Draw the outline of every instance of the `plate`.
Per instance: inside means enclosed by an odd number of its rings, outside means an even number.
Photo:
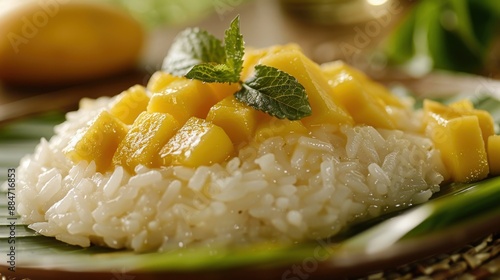
[[[38,235],[29,229],[10,213],[9,206],[15,206],[15,198],[10,199],[4,188],[0,196],[0,242],[2,250],[0,266],[0,274],[10,277],[41,279],[162,279],[167,278],[206,279],[316,279],[338,277],[356,277],[392,268],[456,249],[496,232],[500,231],[500,177],[493,177],[474,184],[454,184],[445,187],[428,202],[405,210],[355,225],[337,237],[287,246],[266,243],[236,248],[193,248],[157,253],[136,254],[129,251],[108,249],[95,246],[84,248],[68,245],[51,238]],[[10,123],[0,129],[0,180],[4,181],[8,173],[13,173],[20,159],[24,154],[31,153],[41,137],[51,137],[53,126],[63,120],[63,114],[57,112]],[[477,108],[489,110],[498,124],[500,118],[500,102],[487,94],[475,94],[473,100]],[[457,96],[449,95],[446,100]],[[15,272],[8,270],[15,267]]]

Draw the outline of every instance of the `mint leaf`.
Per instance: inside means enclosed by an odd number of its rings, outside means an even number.
[[[196,65],[203,63],[212,63],[221,64],[225,63],[226,57],[224,48],[221,41],[205,31],[198,28],[189,28],[180,33],[176,38],[163,62],[162,69],[167,72],[177,76],[184,76]]]
[[[240,33],[239,23],[239,15],[231,23],[230,28],[225,31],[225,45],[217,38],[205,31],[195,28],[188,29],[180,33],[175,40],[163,63],[163,70],[174,75],[200,80],[205,82],[232,83],[239,82],[243,63],[244,47],[243,37]]]
[[[311,108],[304,87],[291,75],[272,67],[261,65],[256,65],[254,76],[244,83],[239,79],[243,67],[244,45],[243,37],[240,33],[240,20],[238,15],[231,23],[229,28],[225,31],[224,44],[208,32],[195,28],[188,29],[180,33],[177,37],[163,63],[163,70],[171,74],[211,83],[242,83],[242,89],[234,94],[238,100],[254,108],[265,112],[272,116],[283,119],[297,120],[311,114]]]
[[[194,66],[185,76],[190,79],[195,79],[210,83],[217,82],[215,83],[238,82],[239,80],[239,73],[236,77],[233,71],[228,65],[224,64],[215,64],[203,63]]]
[[[224,82],[234,83],[239,82],[243,63],[244,47],[243,37],[240,33],[239,22],[239,17],[236,17],[231,23],[230,28],[225,31],[224,46],[224,61],[203,61],[209,63],[202,63],[193,67],[185,76],[188,78],[200,80],[206,82],[211,82],[226,83]]]
[[[242,84],[242,89],[234,95],[240,101],[256,109],[267,113],[281,119],[286,118],[290,120],[298,120],[304,117],[311,115],[312,111],[304,87],[292,76],[282,71],[272,67],[263,65],[256,65],[254,76]]]
[[[244,44],[243,37],[240,32],[240,21],[238,15],[231,23],[229,29],[225,31],[224,44],[225,44],[224,48],[226,57],[226,61],[225,64],[233,71],[234,75],[238,77],[238,81],[242,69],[244,52]]]

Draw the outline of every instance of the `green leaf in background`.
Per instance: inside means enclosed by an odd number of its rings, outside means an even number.
[[[477,0],[471,3],[472,4],[480,6],[481,6],[485,9],[489,10],[493,17],[500,17],[500,5],[498,1],[496,0]]]
[[[221,41],[205,31],[198,28],[188,28],[179,34],[174,41],[167,55],[164,60],[162,68],[165,71],[178,76],[184,76],[196,65],[204,63],[210,63],[221,64],[225,63],[225,51]]]
[[[441,4],[435,3],[432,10],[428,9],[419,16],[428,19],[429,23],[427,27],[427,43],[428,53],[434,62],[433,65],[435,68],[452,70],[467,72],[473,72],[478,71],[482,62],[479,51],[475,51],[467,46],[467,41],[460,33],[467,34],[470,26],[466,23],[459,25],[458,22],[463,21],[467,22],[467,15],[462,15],[451,6],[451,0],[450,3]],[[469,39],[470,45],[475,45],[475,39]]]
[[[483,56],[485,50],[484,47],[478,39],[474,32],[473,25],[474,27],[474,22],[472,20],[469,6],[468,2],[461,0],[450,0],[450,11],[445,11],[445,13],[449,13],[449,19],[446,19],[446,14],[444,14],[445,19],[441,14],[441,23],[446,29],[451,30],[456,30],[456,33],[460,39],[464,42],[465,46],[473,53],[480,57]],[[449,27],[444,22],[448,21]]]
[[[412,63],[423,57],[427,57],[431,64],[425,69],[429,71],[433,68],[476,73],[484,69],[488,63],[488,54],[491,50],[493,40],[498,34],[500,19],[500,1],[484,0],[422,0],[416,4],[411,12],[398,28],[396,28],[386,42],[386,53],[393,64],[406,65],[412,72]]]
[[[265,112],[280,119],[286,118],[292,120],[297,120],[309,115],[312,113],[304,87],[292,76],[275,68],[263,65],[257,65],[255,68],[255,75],[245,82],[241,90],[234,95],[240,101],[254,108]]]
[[[415,30],[416,22],[416,17],[417,9],[413,9],[402,23],[398,28],[396,32],[397,36],[394,35],[389,37],[387,42],[386,51],[387,55],[392,59],[393,63],[402,64],[410,60],[415,53],[415,45],[413,42],[414,35],[413,30]]]

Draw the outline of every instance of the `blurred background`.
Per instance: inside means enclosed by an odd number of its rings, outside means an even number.
[[[380,69],[389,66],[402,67],[413,75],[423,75],[434,68],[496,76],[499,68],[500,48],[500,31],[499,27],[500,13],[500,1],[494,0],[299,0],[194,0],[188,1],[174,0],[107,0],[124,6],[152,30],[158,29],[153,38],[161,42],[168,43],[173,34],[177,31],[175,27],[190,25],[198,25],[220,35],[231,19],[237,14],[241,15],[242,29],[247,45],[258,47],[295,42],[302,46],[309,56],[319,62],[342,59],[361,68]],[[161,56],[162,52],[157,48],[169,49],[153,41],[151,54]],[[152,56],[152,61],[159,58]]]
[[[493,79],[500,77],[500,1],[495,0],[106,0],[0,0],[0,120],[23,114],[19,111],[41,110],[40,102],[47,100],[47,96],[29,101],[24,100],[47,93],[52,102],[47,108],[68,106],[83,96],[115,95],[121,89],[135,83],[145,83],[150,75],[161,68],[162,61],[177,33],[187,27],[199,26],[220,37],[236,15],[240,15],[242,31],[247,47],[263,47],[294,42],[300,45],[306,54],[319,63],[341,59],[380,80],[390,80],[399,77],[421,78],[435,72],[446,71],[471,74]],[[81,3],[93,4],[90,8]]]

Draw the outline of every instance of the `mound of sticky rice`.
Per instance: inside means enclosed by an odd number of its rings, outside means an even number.
[[[229,246],[263,241],[280,242],[295,242],[331,236],[356,222],[411,205],[427,201],[443,181],[443,166],[438,152],[431,141],[418,133],[379,129],[363,125],[337,127],[329,125],[315,126],[306,134],[296,133],[259,137],[239,149],[237,155],[223,163],[197,167],[170,166],[154,169],[138,166],[132,175],[119,165],[107,173],[98,173],[94,162],[81,161],[75,165],[62,151],[77,131],[102,110],[109,107],[114,98],[101,98],[96,100],[86,100],[78,111],[68,113],[66,121],[55,128],[56,134],[48,141],[43,139],[33,154],[23,158],[19,170],[18,211],[23,221],[40,234],[85,247],[93,243],[114,248],[129,248],[136,251],[164,250],[195,245],[207,246]],[[409,121],[409,126],[415,127],[416,113],[408,109],[407,116],[399,121]],[[276,130],[280,130],[280,123],[276,122]]]
[[[116,96],[82,101],[78,111],[68,113],[65,122],[55,128],[55,135],[48,141],[43,139],[33,154],[22,159],[19,170],[18,193],[18,210],[23,222],[39,233],[72,244],[83,246],[94,244],[137,251],[167,250],[188,246],[230,246],[263,242],[291,243],[333,236],[357,222],[429,200],[446,176],[440,154],[432,141],[424,135],[422,112],[414,111],[410,100],[395,98],[385,88],[343,64],[332,64],[321,67],[306,58],[295,45],[248,52],[242,66],[248,73],[242,75],[250,76],[255,63],[272,66],[291,75],[301,83],[311,103],[312,113],[309,119],[294,121],[301,129],[290,130],[286,121],[267,116],[261,120],[251,114],[243,114],[232,106],[248,106],[239,101],[224,110],[216,105],[232,99],[235,89],[225,93],[210,84],[160,73],[157,80],[152,78],[143,92],[145,102],[141,110],[131,110],[138,102],[133,90]],[[151,157],[177,155],[169,148],[194,141],[182,155],[196,153],[194,149],[204,144],[202,157],[198,152],[198,159],[209,158],[224,149],[215,148],[223,137],[201,144],[197,137],[175,137],[187,130],[203,133],[188,125],[193,117],[220,128],[219,134],[227,137],[225,146],[235,150],[219,160],[199,161],[196,165],[185,161],[165,160],[158,164],[149,159],[138,161],[121,160],[145,154]],[[160,128],[142,124],[141,117],[136,115],[158,114],[171,115],[174,125],[177,121],[181,127],[170,136]],[[237,133],[239,126],[245,126],[247,121],[255,121],[254,133],[241,142],[233,141],[226,133]],[[225,114],[225,119],[241,117],[238,125],[226,126],[207,117],[219,108],[233,114]],[[126,96],[131,97],[126,121],[115,116]],[[83,139],[98,149],[79,150]],[[131,134],[141,140],[124,148]],[[146,146],[159,134],[163,144]],[[107,113],[110,121],[94,121]],[[106,144],[116,140],[120,145],[118,149]],[[93,127],[90,137],[78,138],[89,131]],[[110,168],[102,162],[103,157],[110,161]],[[74,157],[80,152],[84,152],[85,157]]]

